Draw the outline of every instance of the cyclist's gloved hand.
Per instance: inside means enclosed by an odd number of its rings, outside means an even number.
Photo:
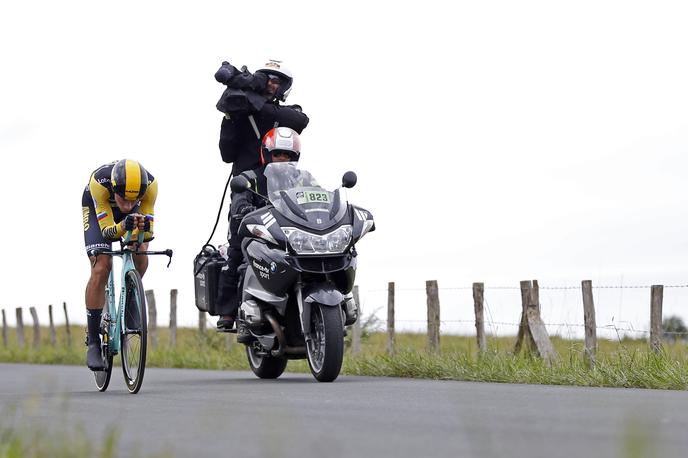
[[[132,214],[128,214],[125,218],[123,222],[124,224],[124,229],[128,231],[132,231],[137,225],[137,220],[136,215]]]
[[[153,216],[149,215],[145,215],[144,220],[144,232],[150,232],[151,228],[151,223],[153,220]]]

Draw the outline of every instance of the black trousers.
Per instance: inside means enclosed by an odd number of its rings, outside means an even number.
[[[236,318],[238,309],[240,303],[239,280],[240,276],[238,271],[243,261],[243,254],[241,250],[241,241],[238,235],[238,231],[240,224],[240,220],[233,218],[230,211],[229,218],[229,245],[227,266],[220,271],[219,288],[216,311],[219,316],[231,316]],[[233,201],[234,195],[231,196]]]

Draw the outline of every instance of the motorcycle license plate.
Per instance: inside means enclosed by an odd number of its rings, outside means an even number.
[[[330,203],[329,196],[327,192],[310,191],[304,192],[299,192],[296,194],[297,204],[320,203]]]

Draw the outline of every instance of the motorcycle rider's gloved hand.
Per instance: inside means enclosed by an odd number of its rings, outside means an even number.
[[[243,219],[244,216],[256,210],[256,207],[251,205],[247,205],[239,209],[237,213],[234,217],[235,218],[239,220]]]

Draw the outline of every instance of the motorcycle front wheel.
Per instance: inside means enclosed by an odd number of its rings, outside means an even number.
[[[246,345],[247,358],[252,371],[258,377],[262,379],[276,379],[283,373],[287,365],[288,360],[284,357],[275,357],[258,355],[252,344]]]
[[[341,308],[314,304],[311,311],[311,327],[312,339],[307,342],[307,352],[309,367],[314,377],[320,382],[331,382],[337,378],[341,369],[344,352],[344,340]]]

